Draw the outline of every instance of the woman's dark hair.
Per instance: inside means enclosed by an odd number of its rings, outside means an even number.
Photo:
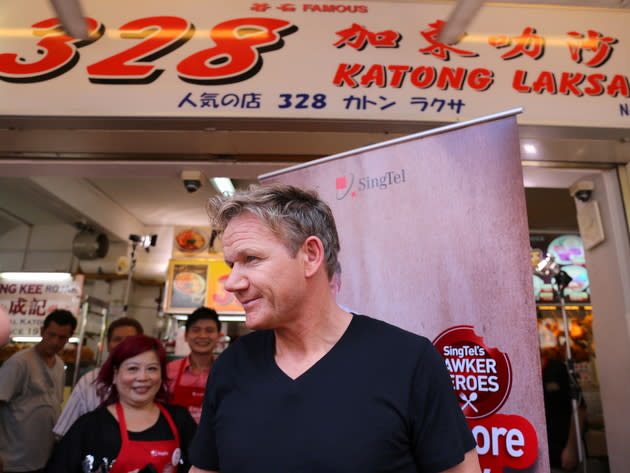
[[[113,349],[106,361],[100,369],[96,382],[97,384],[97,392],[102,401],[100,405],[106,405],[113,404],[119,401],[119,394],[115,384],[113,383],[115,374],[119,369],[122,363],[128,359],[149,351],[154,351],[157,355],[159,360],[161,372],[161,385],[154,399],[159,402],[168,402],[170,399],[170,395],[167,389],[166,362],[166,353],[160,341],[156,338],[141,334],[128,337]]]

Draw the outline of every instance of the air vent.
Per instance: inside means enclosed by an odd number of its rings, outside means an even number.
[[[72,249],[73,255],[82,260],[91,260],[100,258],[104,258],[107,254],[109,246],[109,241],[106,235],[102,233],[98,233],[89,229],[83,229],[75,236],[72,245]]]

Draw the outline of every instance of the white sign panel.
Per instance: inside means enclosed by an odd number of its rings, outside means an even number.
[[[63,309],[68,310],[78,317],[83,285],[83,279],[70,280],[62,282],[55,280],[44,281],[38,280],[13,279],[0,277],[0,303],[5,309],[9,315],[11,324],[11,337],[24,336],[39,336],[44,319],[49,313],[57,309]]]
[[[188,0],[177,2],[169,0],[82,0],[92,39],[84,42],[64,35],[48,4],[42,0],[4,0],[0,20],[0,113],[6,115],[194,117],[202,118],[229,117],[441,121],[458,121],[505,109],[524,107],[521,123],[630,128],[630,12],[624,10],[537,8],[485,5],[460,43],[450,46],[437,42],[437,36],[453,5],[382,2],[273,2]]]

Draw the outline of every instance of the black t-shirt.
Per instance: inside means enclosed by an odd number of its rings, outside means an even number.
[[[120,431],[118,422],[105,407],[100,407],[78,418],[55,448],[52,456],[46,468],[46,473],[83,473],[94,472],[103,473],[107,472],[116,458],[121,447]],[[190,466],[188,452],[188,448],[196,429],[196,424],[185,407],[173,405],[164,405],[171,416],[179,434],[182,453],[182,462],[178,468],[178,472],[187,472]],[[152,427],[140,432],[128,432],[129,440],[142,441],[153,441],[174,439],[174,435],[166,418],[161,412],[158,420]]]
[[[259,331],[240,338],[219,357],[209,378],[201,422],[191,448],[191,463],[200,468],[228,473],[346,473],[351,472],[432,473],[445,470],[463,461],[465,453],[476,445],[456,399],[444,361],[427,339],[366,316],[354,315],[350,325],[338,343],[310,369],[293,381],[277,365],[274,359],[275,339],[272,331]]]

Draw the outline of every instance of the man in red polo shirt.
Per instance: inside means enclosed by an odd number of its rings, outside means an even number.
[[[187,357],[171,362],[167,365],[167,375],[169,379],[169,389],[172,395],[172,403],[187,407],[190,413],[197,423],[199,423],[207,380],[214,360],[213,351],[220,336],[220,325],[218,314],[212,308],[200,307],[193,312],[187,319],[185,326],[185,339],[190,348],[191,352]]]

